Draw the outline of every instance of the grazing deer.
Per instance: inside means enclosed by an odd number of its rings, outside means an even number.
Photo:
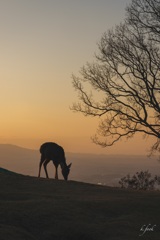
[[[70,170],[71,165],[70,163],[67,167],[65,156],[64,150],[62,147],[55,143],[51,142],[47,142],[43,144],[42,144],[40,148],[41,157],[39,167],[39,172],[38,177],[40,177],[41,168],[42,164],[43,164],[46,176],[46,178],[50,178],[48,176],[47,168],[47,164],[51,161],[52,161],[55,167],[55,179],[58,179],[58,166],[60,165],[62,170],[62,174],[65,180],[67,181]]]

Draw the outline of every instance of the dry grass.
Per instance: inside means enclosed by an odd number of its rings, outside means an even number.
[[[160,239],[160,217],[159,213],[160,205],[160,192],[148,191],[150,192],[124,190],[116,188],[106,187],[94,185],[71,181],[66,182],[64,181],[49,180],[45,179],[20,175],[4,171],[1,168],[0,173],[0,239],[4,240],[78,240],[134,240],[138,239],[153,240]],[[141,237],[139,237],[141,226],[149,223],[158,225],[153,232],[147,232]]]

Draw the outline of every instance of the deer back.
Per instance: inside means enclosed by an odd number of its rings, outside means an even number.
[[[50,160],[57,161],[58,163],[62,162],[61,163],[67,164],[66,163],[65,157],[64,150],[62,147],[55,143],[51,142],[47,142],[43,144],[42,144],[40,148],[40,152],[45,158]]]

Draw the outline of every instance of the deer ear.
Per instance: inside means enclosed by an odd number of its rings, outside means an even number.
[[[68,168],[70,168],[72,164],[71,162],[68,166]]]

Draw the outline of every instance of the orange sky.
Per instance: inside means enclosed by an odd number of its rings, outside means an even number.
[[[95,134],[98,124],[98,119],[92,118],[86,118],[82,115],[73,113],[70,109],[70,105],[77,100],[77,95],[72,87],[72,81],[71,77],[72,73],[77,74],[81,67],[88,61],[94,60],[94,54],[97,50],[97,43],[100,39],[103,33],[123,20],[125,12],[125,7],[129,0],[123,0],[119,1],[115,0],[99,0],[75,1],[71,0],[49,1],[36,0],[34,1],[9,0],[0,2],[0,13],[1,19],[0,24],[1,38],[0,51],[1,49],[0,62],[1,66],[0,77],[0,105],[1,113],[0,136],[0,143],[10,143],[31,148],[38,148],[41,143],[45,141],[54,141],[62,145],[67,151],[74,152],[115,153],[130,153],[145,154],[150,142],[145,142],[139,136],[131,141],[118,143],[112,148],[104,149],[93,144],[89,138]]]

